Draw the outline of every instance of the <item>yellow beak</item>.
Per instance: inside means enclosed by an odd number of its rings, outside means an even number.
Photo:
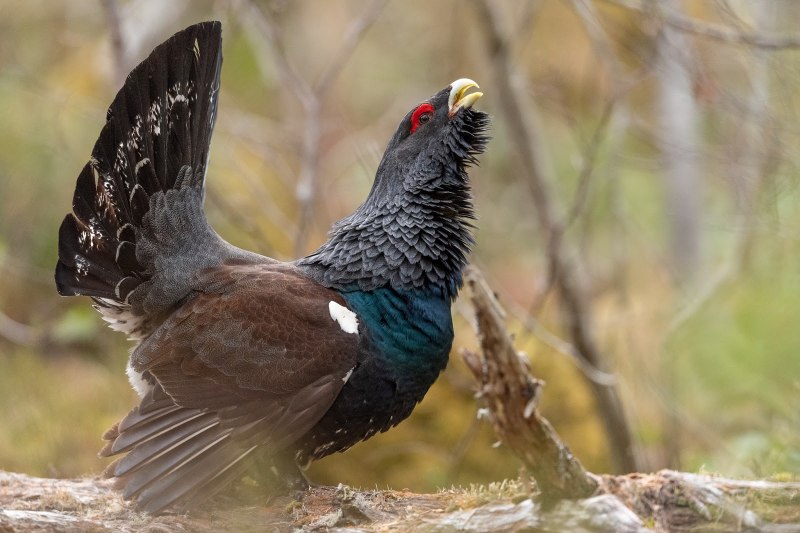
[[[479,88],[478,84],[473,80],[465,78],[461,78],[452,83],[448,101],[449,111],[450,116],[454,115],[462,108],[470,108],[477,100],[483,96],[483,92],[474,92],[469,94],[465,94],[470,88]]]

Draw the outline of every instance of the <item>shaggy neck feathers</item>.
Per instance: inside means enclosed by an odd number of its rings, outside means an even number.
[[[461,190],[410,192],[398,197],[384,198],[381,206],[367,200],[354,214],[335,224],[327,241],[317,252],[297,262],[309,275],[326,286],[341,290],[359,289],[365,291],[386,287],[404,291],[434,287],[442,289],[445,296],[454,298],[461,284],[461,273],[473,242],[469,220],[474,217],[470,197],[465,184]]]
[[[386,287],[401,291],[432,289],[450,299],[454,299],[462,283],[461,274],[474,240],[471,234],[474,212],[466,168],[476,162],[475,156],[482,152],[488,139],[484,134],[489,122],[486,114],[467,109],[456,117],[438,140],[413,159],[403,160],[402,130],[392,140],[378,169],[372,189],[366,201],[351,215],[334,224],[327,241],[316,252],[296,262],[307,274],[325,286],[343,291],[361,290],[368,291]]]

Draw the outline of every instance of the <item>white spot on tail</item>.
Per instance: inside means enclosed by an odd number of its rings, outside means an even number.
[[[131,366],[130,360],[126,368],[126,373],[129,379],[130,384],[140,397],[142,398],[154,387],[144,379],[142,373],[138,372]]]
[[[143,158],[143,159],[137,162],[135,166],[134,171],[137,176],[139,172],[142,167],[150,162],[150,158]]]
[[[86,259],[79,255],[75,255],[74,259],[76,266],[76,272],[78,276],[87,276],[89,273],[89,264]]]
[[[329,311],[332,319],[338,323],[344,332],[352,334],[358,334],[358,320],[356,314],[347,308],[333,301],[329,301]]]
[[[158,136],[162,133],[160,128],[162,113],[161,102],[161,98],[156,98],[151,104],[148,114],[147,121],[149,125],[150,131],[153,136]]]

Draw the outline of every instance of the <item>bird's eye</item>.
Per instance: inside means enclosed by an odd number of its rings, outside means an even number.
[[[419,127],[419,126],[428,122],[432,119],[434,110],[433,106],[429,103],[426,102],[417,107],[412,114],[410,133],[414,133]]]

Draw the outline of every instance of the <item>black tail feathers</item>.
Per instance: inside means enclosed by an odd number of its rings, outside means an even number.
[[[125,305],[132,292],[152,275],[141,254],[137,260],[137,236],[150,206],[150,198],[159,193],[188,186],[202,191],[212,132],[216,116],[221,60],[221,26],[219,22],[203,22],[181,31],[155,49],[150,56],[132,71],[108,110],[106,123],[94,147],[91,158],[79,175],[73,200],[73,213],[66,215],[59,232],[59,258],[55,273],[57,289],[61,295],[87,295],[106,302]]]

